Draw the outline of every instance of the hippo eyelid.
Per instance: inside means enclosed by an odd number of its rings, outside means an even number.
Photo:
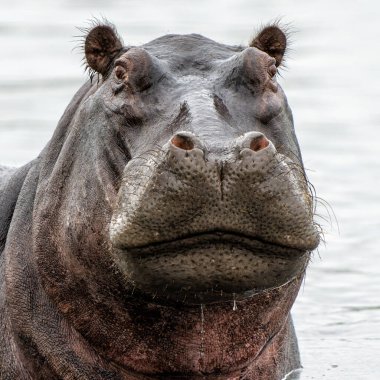
[[[117,65],[115,69],[115,75],[118,80],[123,81],[127,80],[128,78],[128,73],[124,66]]]
[[[125,59],[120,58],[115,61],[114,65],[115,69],[117,66],[120,66],[127,70],[129,69],[129,65],[127,61],[125,60],[127,59]]]
[[[277,68],[274,64],[270,64],[267,69],[267,71],[271,78],[274,78],[278,72]]]

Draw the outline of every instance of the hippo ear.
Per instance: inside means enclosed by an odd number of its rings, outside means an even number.
[[[105,24],[103,25],[97,25],[90,29],[85,39],[84,48],[86,58],[88,66],[93,70],[103,75],[107,74],[111,63],[123,46],[122,42],[115,29],[111,24]]]
[[[287,37],[286,33],[281,30],[277,25],[271,25],[263,28],[253,40],[250,44],[251,47],[255,47],[265,52],[269,55],[276,59],[276,66],[280,66],[284,56],[287,45]]]

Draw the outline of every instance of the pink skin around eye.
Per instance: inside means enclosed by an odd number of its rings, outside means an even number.
[[[272,78],[277,72],[277,69],[275,65],[271,65],[268,69],[268,72]]]
[[[116,77],[121,80],[124,79],[125,79],[126,73],[126,72],[125,68],[121,67],[122,66],[117,66],[115,72]]]

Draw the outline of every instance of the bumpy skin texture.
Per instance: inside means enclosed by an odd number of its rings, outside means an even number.
[[[227,46],[198,35],[167,35],[140,47],[124,47],[114,29],[108,25],[98,25],[89,31],[85,44],[87,63],[99,80],[86,83],[72,99],[48,145],[37,159],[24,167],[7,172],[0,168],[0,379],[279,379],[300,365],[297,344],[290,315],[311,251],[319,244],[318,232],[313,222],[313,210],[291,115],[284,93],[275,80],[276,66],[280,65],[286,45],[286,37],[277,26],[266,27],[248,47]]]

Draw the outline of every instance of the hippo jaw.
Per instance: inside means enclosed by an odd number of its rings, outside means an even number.
[[[167,302],[172,301],[195,305],[249,298],[255,294],[269,289],[278,287],[295,279],[303,273],[309,260],[309,252],[271,244],[232,233],[214,231],[169,242],[159,243],[138,248],[119,250],[117,261],[125,274],[126,278],[136,290],[148,295],[157,302]]]

